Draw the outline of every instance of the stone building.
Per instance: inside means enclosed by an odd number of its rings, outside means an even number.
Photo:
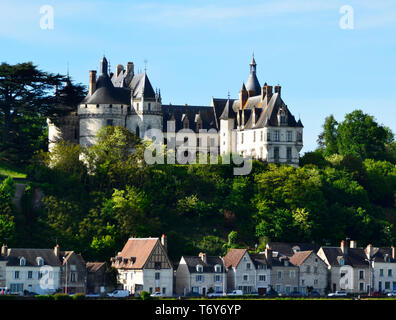
[[[63,139],[74,142],[77,140],[83,146],[89,146],[95,143],[96,135],[102,127],[111,125],[125,127],[141,138],[151,137],[149,129],[158,129],[163,135],[162,142],[170,148],[183,144],[187,146],[185,152],[188,157],[209,152],[225,155],[231,153],[277,163],[287,163],[297,167],[299,160],[299,153],[303,146],[303,126],[300,120],[296,121],[290,110],[281,97],[281,86],[271,86],[266,83],[261,87],[256,74],[256,64],[254,56],[250,65],[250,74],[246,84],[243,84],[237,99],[225,98],[211,98],[211,106],[198,106],[162,104],[160,89],[154,91],[146,72],[135,74],[134,63],[128,62],[125,67],[118,64],[114,73],[109,71],[108,60],[104,56],[100,63],[100,70],[98,78],[96,70],[89,71],[89,92],[74,111],[58,121],[59,125],[49,121],[49,138],[50,144]],[[183,132],[179,135],[174,133]]]

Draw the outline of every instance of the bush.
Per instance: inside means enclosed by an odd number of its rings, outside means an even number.
[[[151,298],[150,293],[146,291],[144,291],[140,292],[140,295],[139,295],[142,300],[150,300]]]
[[[59,293],[54,295],[54,300],[71,300],[73,299],[72,296],[71,296],[67,294]]]
[[[79,293],[78,293],[73,296],[73,300],[85,300],[85,294]]]
[[[39,300],[54,300],[54,296],[52,295],[38,295],[33,297],[36,299]]]

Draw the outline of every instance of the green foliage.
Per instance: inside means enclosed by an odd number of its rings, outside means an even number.
[[[207,253],[207,255],[220,256],[222,256],[226,254],[225,245],[226,247],[226,242],[221,238],[217,236],[210,235],[206,235],[208,236],[203,237],[201,241],[198,243],[197,248],[199,251]]]
[[[54,295],[38,295],[34,296],[34,299],[41,300],[54,300]]]
[[[86,297],[85,294],[81,293],[78,293],[72,296],[73,300],[85,300]]]
[[[55,301],[64,300],[72,300],[73,298],[73,297],[67,294],[59,293],[57,293],[53,295]]]
[[[145,300],[150,300],[153,298],[150,295],[150,293],[146,291],[141,291],[139,295],[140,299]]]

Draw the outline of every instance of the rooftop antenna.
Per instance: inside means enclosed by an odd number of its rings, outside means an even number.
[[[110,76],[111,71],[111,67],[110,60],[108,62],[108,73]]]
[[[144,68],[145,74],[147,70],[147,64],[148,60],[146,58],[144,61],[145,66]]]
[[[230,99],[230,91],[228,91],[228,99]]]

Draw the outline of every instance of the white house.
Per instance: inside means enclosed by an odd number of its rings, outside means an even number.
[[[129,238],[121,252],[118,253],[116,257],[111,258],[112,264],[118,271],[118,281],[121,283],[124,290],[129,290],[131,294],[136,295],[142,291],[146,291],[151,293],[156,292],[160,292],[165,296],[173,296],[173,266],[167,255],[167,249],[166,236],[162,235],[161,240],[158,238]]]
[[[176,272],[176,293],[179,295],[187,295],[191,293],[195,293],[204,296],[211,292],[220,293],[227,293],[227,285],[225,269],[223,259],[217,256],[208,256],[204,253],[200,253],[199,256],[182,256]]]
[[[392,246],[391,248],[380,248],[376,247],[374,249],[370,244],[366,248],[366,255],[371,255],[371,265],[369,277],[371,277],[371,281],[373,290],[376,291],[385,292],[396,291],[396,248]]]

